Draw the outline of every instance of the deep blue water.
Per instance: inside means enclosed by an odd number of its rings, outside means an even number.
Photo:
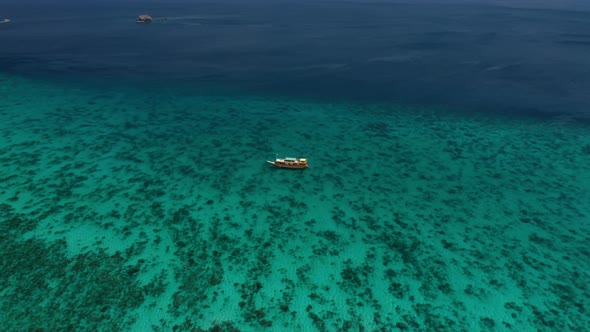
[[[219,2],[205,1],[143,2],[6,1],[0,14],[13,19],[13,23],[0,26],[0,70],[26,75],[113,81],[148,82],[168,85],[175,82],[188,86],[211,83],[239,90],[321,98],[382,100],[416,104],[436,104],[458,109],[541,114],[563,113],[590,116],[590,12],[563,4],[558,8],[494,5],[490,2],[441,4],[385,2],[287,1],[224,1]],[[135,16],[144,13],[168,18],[167,22],[142,25],[134,23]]]

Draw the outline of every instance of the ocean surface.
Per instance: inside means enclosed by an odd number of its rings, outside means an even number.
[[[557,6],[526,3],[487,2],[419,3],[351,1],[161,1],[5,1],[0,4],[0,17],[13,20],[0,26],[0,325],[5,331],[590,331],[590,10],[570,1]],[[265,162],[277,157],[308,157],[309,170],[278,170]],[[136,16],[149,13],[157,20],[150,24],[135,24]]]

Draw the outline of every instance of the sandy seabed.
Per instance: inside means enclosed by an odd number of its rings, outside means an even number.
[[[0,279],[0,312],[6,331],[41,330],[268,331],[519,331],[590,330],[590,131],[587,124],[548,119],[453,113],[435,109],[385,104],[332,103],[250,95],[208,96],[164,90],[78,87],[3,75],[0,90],[0,252],[3,256]],[[276,169],[264,162],[276,156],[308,157],[311,167],[303,171]]]

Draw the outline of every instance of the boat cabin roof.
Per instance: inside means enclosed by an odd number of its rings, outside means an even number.
[[[303,163],[307,163],[307,159],[305,158],[297,158],[288,157],[284,158],[277,158],[276,161],[281,162],[288,162]]]

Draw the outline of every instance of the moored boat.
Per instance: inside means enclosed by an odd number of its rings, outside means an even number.
[[[277,158],[273,161],[266,161],[269,163],[275,166],[280,168],[299,169],[304,169],[309,167],[307,160],[307,158],[295,158],[287,157],[285,158]]]

